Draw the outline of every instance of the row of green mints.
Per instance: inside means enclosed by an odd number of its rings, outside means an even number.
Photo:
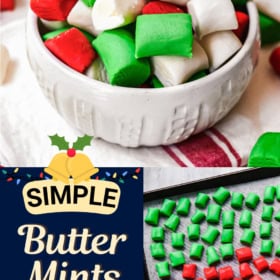
[[[213,200],[218,204],[212,204],[208,205],[207,217],[201,210],[197,209],[195,213],[191,218],[192,224],[187,226],[188,237],[190,241],[197,241],[200,237],[200,224],[206,217],[207,223],[218,224],[222,210],[221,207],[231,196],[231,206],[235,209],[242,209],[244,201],[246,206],[251,209],[255,209],[260,201],[260,197],[254,193],[249,193],[246,198],[242,193],[234,192],[232,194],[226,189],[221,187],[213,194]],[[169,217],[163,225],[169,230],[176,231],[180,222],[180,218],[176,214],[172,214],[176,206],[175,200],[165,199],[161,208],[149,208],[145,218],[145,222],[152,225],[157,226],[159,222],[160,215]],[[235,212],[232,210],[227,210],[222,212],[222,221],[223,229],[221,237],[221,241],[220,252],[223,259],[232,258],[234,254],[233,239],[234,233],[233,229],[235,220]],[[255,237],[255,232],[250,228],[252,221],[252,212],[248,210],[243,210],[240,215],[239,224],[242,228],[245,228],[240,240],[244,244],[251,246]],[[272,227],[271,220],[272,222],[274,209],[272,205],[263,205],[262,220],[266,222],[260,224],[260,238],[271,238]],[[265,188],[263,198],[263,202],[267,204],[274,204],[275,198],[280,202],[280,186],[270,186]],[[214,244],[220,234],[219,230],[215,227],[209,226],[201,238],[204,242],[210,245]],[[189,214],[191,203],[189,198],[180,198],[176,210],[177,214],[184,216]],[[152,256],[157,259],[164,258],[165,254],[163,243],[153,243],[150,247]],[[203,244],[193,243],[190,249],[190,258],[201,260],[204,250]],[[185,262],[185,258],[182,251],[170,252],[170,260],[172,266],[178,266]],[[175,248],[183,248],[184,244],[185,234],[173,232],[171,236],[172,246]],[[211,246],[206,249],[207,261],[209,265],[217,263],[220,258],[215,248]],[[271,240],[262,240],[260,251],[261,254],[270,255],[272,254],[274,242]],[[195,205],[198,208],[206,208],[210,198],[207,194],[199,193],[196,198]],[[165,230],[161,227],[154,227],[152,230],[152,240],[156,242],[163,242]],[[280,211],[275,216],[276,221],[280,221]],[[276,250],[276,255],[280,255],[280,244]]]

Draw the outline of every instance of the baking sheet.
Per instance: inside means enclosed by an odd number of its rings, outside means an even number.
[[[243,192],[245,196],[250,192],[255,192],[262,198],[265,187],[271,185],[280,185],[280,169],[254,169],[229,175],[217,177],[188,184],[171,187],[170,188],[151,192],[144,195],[144,218],[148,207],[161,207],[163,198],[169,198],[177,201],[180,197],[185,196],[190,198],[192,203],[189,215],[186,217],[180,217],[180,224],[176,232],[182,232],[186,234],[185,242],[185,246],[183,250],[187,263],[196,263],[198,266],[197,277],[204,277],[203,268],[208,266],[206,260],[206,251],[207,245],[202,241],[197,241],[205,246],[203,257],[201,261],[196,261],[189,258],[189,252],[191,243],[187,237],[186,227],[190,222],[190,218],[195,211],[194,200],[199,190],[212,196],[216,189],[221,186],[226,186],[231,191]],[[150,254],[151,234],[152,226],[148,225],[144,222],[144,249],[146,268],[146,279],[159,279],[155,269],[155,265],[158,260],[153,259]],[[253,219],[251,228],[257,233],[252,248],[254,258],[260,256],[259,250],[261,240],[259,236],[259,225],[261,221],[261,215],[263,203],[261,201],[255,211],[253,209]],[[236,211],[234,234],[234,240],[233,244],[235,249],[245,246],[239,242],[243,230],[239,227],[238,223],[241,211]],[[273,228],[271,240],[274,240],[274,253],[276,248],[280,243],[280,223],[273,219]],[[170,251],[176,251],[171,245],[171,231],[166,231],[164,246],[167,258],[159,261],[168,260],[168,256]],[[239,272],[237,259],[235,257],[233,260],[221,261],[217,268],[229,265],[233,267],[236,277],[239,277]],[[171,275],[170,279],[182,279],[182,269],[171,269]],[[275,280],[279,278],[269,271],[260,275],[265,279]],[[226,210],[232,209],[230,206],[230,198],[221,209]],[[207,227],[207,223],[205,220],[201,225],[201,234],[204,233]],[[280,210],[280,203],[275,200],[274,207],[275,213]],[[218,249],[220,245],[220,239],[219,237],[214,246]],[[159,225],[162,226],[166,219],[161,217]],[[252,262],[251,267],[256,275],[258,274]],[[268,261],[272,261],[275,254],[271,257],[267,257]],[[221,233],[222,228],[221,223],[218,226]],[[203,212],[207,213],[207,207]],[[248,209],[244,205],[243,209]]]

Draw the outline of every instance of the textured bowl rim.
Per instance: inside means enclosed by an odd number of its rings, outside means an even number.
[[[88,86],[92,88],[99,88],[101,89],[100,93],[105,94],[105,92],[109,93],[113,92],[120,95],[127,94],[131,95],[136,94],[144,94],[146,98],[150,95],[164,94],[165,95],[172,94],[176,91],[180,91],[183,95],[206,84],[211,83],[220,78],[226,73],[236,66],[246,55],[250,50],[251,46],[254,44],[255,38],[258,28],[258,12],[256,6],[253,2],[247,2],[247,9],[250,19],[248,33],[247,37],[241,49],[224,65],[212,73],[198,80],[174,86],[161,88],[134,88],[111,85],[103,82],[92,79],[84,74],[78,72],[70,68],[51,53],[45,46],[39,32],[38,25],[38,17],[29,9],[28,18],[34,31],[34,35],[40,48],[45,55],[50,57],[50,61],[58,68],[73,79],[78,79],[84,83],[88,83]]]

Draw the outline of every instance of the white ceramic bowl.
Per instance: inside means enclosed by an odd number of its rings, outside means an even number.
[[[212,126],[226,115],[240,99],[250,80],[257,61],[259,45],[258,13],[254,4],[250,1],[247,5],[250,18],[250,25],[247,38],[241,50],[225,65],[211,74],[199,80],[172,87],[157,89],[128,88],[114,86],[93,80],[71,69],[61,62],[46,49],[41,39],[38,28],[38,19],[33,13],[29,11],[27,27],[27,52],[31,66],[45,95],[61,115],[71,124],[79,129],[84,133],[115,143],[128,147],[165,145],[179,142]]]

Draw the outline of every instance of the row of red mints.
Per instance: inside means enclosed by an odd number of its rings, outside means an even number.
[[[235,253],[239,263],[240,263],[239,268],[241,278],[234,277],[234,272],[231,266],[222,267],[217,271],[216,267],[212,266],[213,267],[204,268],[204,273],[206,280],[217,280],[215,279],[224,280],[238,280],[242,279],[257,280],[263,280],[259,275],[255,275],[249,263],[253,258],[253,254],[251,248],[247,247],[236,249]],[[270,265],[264,256],[261,256],[253,260],[253,263],[259,273],[265,272],[269,269],[271,271],[276,275],[280,277],[280,259],[275,258]],[[186,264],[183,266],[182,277],[186,279],[190,279],[203,280],[203,278],[196,278],[197,266],[196,264]]]

